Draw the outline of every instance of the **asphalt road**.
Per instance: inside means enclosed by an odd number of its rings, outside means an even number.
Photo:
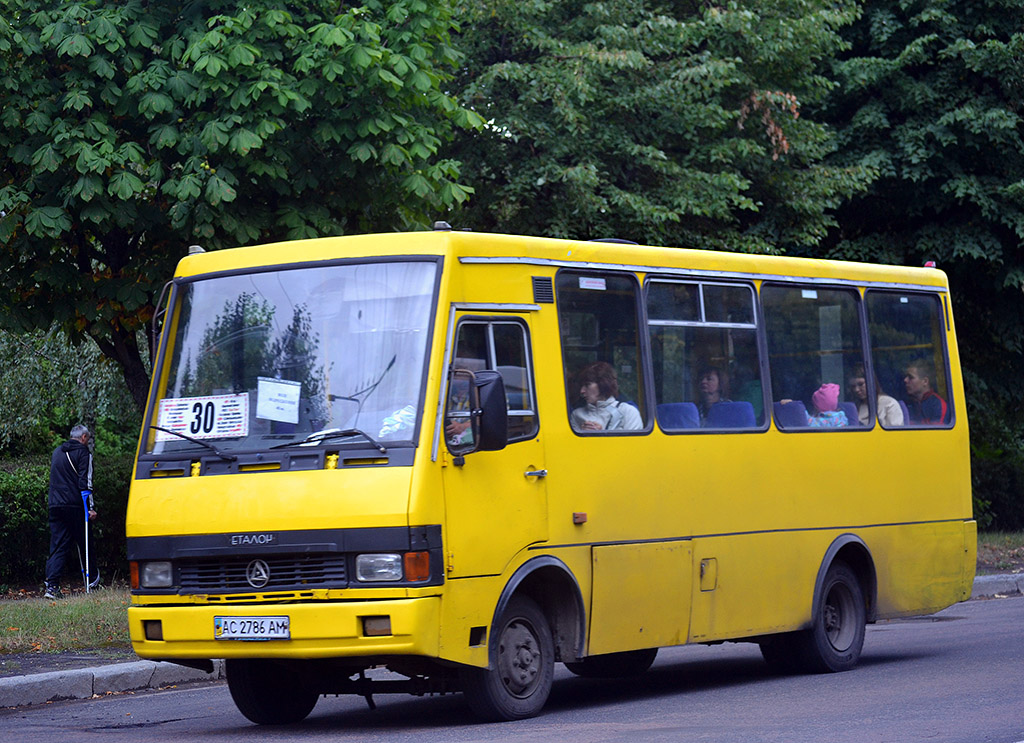
[[[558,666],[554,691],[542,717],[514,723],[479,725],[465,709],[460,695],[420,699],[404,696],[378,696],[378,710],[370,711],[361,697],[323,698],[305,723],[280,729],[250,725],[235,709],[223,683],[71,702],[0,712],[0,741],[145,742],[203,740],[230,743],[237,741],[429,741],[433,743],[472,741],[712,741],[859,742],[1024,743],[1024,596],[959,604],[933,617],[887,622],[869,627],[861,665],[852,672],[832,675],[779,677],[768,674],[755,645],[729,645],[663,650],[653,668],[644,677],[626,682],[582,680]]]

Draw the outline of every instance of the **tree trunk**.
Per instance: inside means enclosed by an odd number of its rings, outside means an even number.
[[[113,325],[110,337],[94,338],[102,353],[118,363],[130,394],[140,412],[144,414],[149,388],[149,377],[139,349],[134,331],[126,330],[119,325]]]

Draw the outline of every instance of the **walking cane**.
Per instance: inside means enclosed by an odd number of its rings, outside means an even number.
[[[88,500],[91,495],[91,491],[86,490],[81,492],[83,500],[85,521],[84,526],[85,563],[83,567],[83,578],[85,586],[85,593],[90,593],[90,576],[89,549],[89,504]]]

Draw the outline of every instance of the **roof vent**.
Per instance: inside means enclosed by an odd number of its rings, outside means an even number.
[[[452,229],[451,225],[445,221],[435,221],[433,224],[433,231],[451,231]]]

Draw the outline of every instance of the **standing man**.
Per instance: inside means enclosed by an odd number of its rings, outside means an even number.
[[[69,439],[54,450],[51,459],[49,498],[50,553],[46,565],[45,598],[54,599],[62,598],[59,584],[69,553],[74,545],[80,550],[83,560],[88,560],[85,548],[86,513],[90,520],[96,517],[92,493],[92,456],[88,446],[92,434],[86,426],[79,424],[71,430]],[[91,566],[85,566],[82,571],[87,571],[91,582],[93,573]],[[96,570],[96,578],[94,583],[98,583],[99,578]]]

